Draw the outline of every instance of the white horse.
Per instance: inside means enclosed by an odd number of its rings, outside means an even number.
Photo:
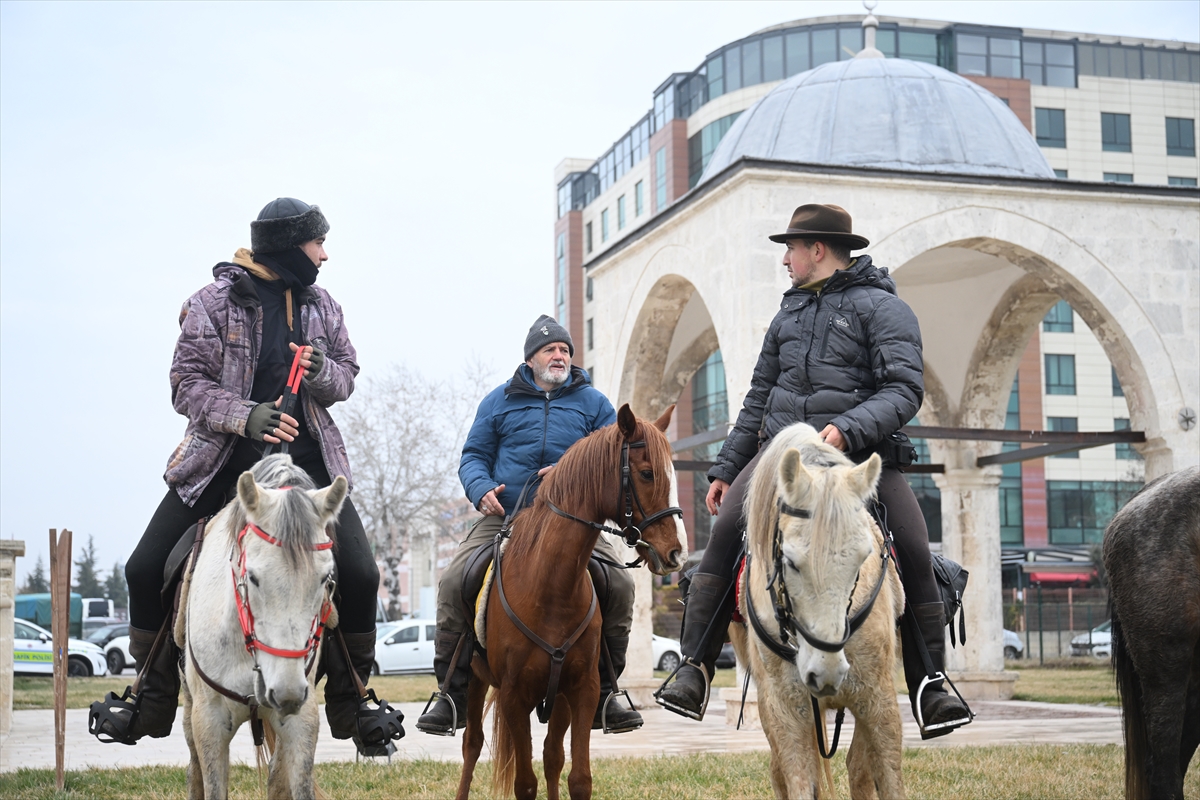
[[[272,746],[268,784],[269,798],[312,798],[316,793],[312,773],[319,723],[312,667],[319,655],[322,629],[333,626],[334,561],[329,533],[347,494],[347,481],[339,475],[327,489],[316,490],[311,479],[284,454],[265,458],[238,479],[237,497],[208,523],[203,545],[191,566],[174,635],[183,653],[184,730],[191,754],[188,775],[189,798],[224,798],[228,795],[229,745],[236,729],[251,720],[257,744],[261,744],[262,719],[278,739]]]
[[[824,711],[829,708],[851,710],[856,723],[847,762],[853,798],[902,798],[901,757],[902,730],[894,682],[896,622],[904,610],[903,591],[882,536],[864,505],[874,493],[882,465],[877,454],[857,467],[836,449],[824,443],[813,428],[803,423],[789,427],[774,437],[752,476],[747,496],[748,562],[738,597],[739,610],[753,629],[732,625],[731,633],[740,663],[746,665],[757,686],[759,716],[771,749],[771,782],[777,798],[818,798],[834,791],[827,760],[822,772],[820,747],[832,755],[825,733]],[[820,715],[814,719],[813,708],[819,701]]]

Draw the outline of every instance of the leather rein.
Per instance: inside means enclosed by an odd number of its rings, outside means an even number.
[[[250,607],[246,574],[246,549],[243,540],[250,531],[271,545],[282,547],[282,542],[248,521],[238,535],[234,548],[237,556],[235,568],[234,551],[230,555],[230,567],[236,605],[246,651],[251,654],[254,663],[253,671],[262,675],[258,659],[258,651],[284,658],[306,658],[305,675],[310,675],[326,624],[333,609],[332,599],[334,583],[331,579],[326,581],[327,593],[319,611],[314,617],[305,647],[298,649],[286,649],[273,647],[260,640],[255,631],[255,618]],[[197,674],[210,688],[227,698],[249,707],[252,735],[256,746],[263,745],[263,731],[262,722],[258,715],[259,704],[253,693],[243,695],[221,685],[203,671],[188,640],[188,655]],[[332,550],[333,542],[329,539],[306,548],[315,551]],[[194,572],[202,541],[200,537],[188,573]],[[190,629],[190,605],[187,614]],[[293,487],[278,487],[285,490]]]
[[[811,646],[825,652],[838,652],[844,649],[849,640],[867,619],[887,577],[887,570],[891,550],[889,532],[883,530],[885,540],[880,550],[880,575],[867,601],[854,615],[850,616],[854,592],[857,587],[857,575],[847,607],[844,626],[845,633],[839,642],[829,642],[812,635],[795,616],[791,600],[782,577],[784,568],[780,522],[783,516],[812,519],[811,510],[792,507],[779,498],[772,540],[774,571],[767,584],[780,634],[778,639],[770,633],[760,619],[754,606],[749,584],[750,580],[751,554],[746,552],[746,575],[744,589],[750,621],[758,637],[769,650],[784,661],[794,662],[799,654],[798,646],[790,641],[791,634],[797,633]],[[845,710],[840,708],[836,714],[834,735],[831,748],[826,753],[818,699],[810,694],[820,753],[826,759],[830,759],[836,751]]]

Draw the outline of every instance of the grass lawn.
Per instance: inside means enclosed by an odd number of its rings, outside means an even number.
[[[907,792],[910,798],[969,798],[983,800],[1050,798],[1057,800],[1098,800],[1123,798],[1122,748],[1115,745],[1034,745],[995,747],[916,748],[905,750],[903,769]],[[767,752],[646,758],[595,759],[592,763],[595,797],[652,800],[682,800],[708,798],[771,798]],[[64,794],[54,792],[53,770],[25,770],[0,775],[0,797],[37,799],[144,797],[165,799],[185,796],[185,769],[156,767],[124,770],[68,772]],[[317,783],[333,798],[445,798],[455,794],[460,765],[446,762],[398,760],[391,765],[342,763],[316,765]],[[261,798],[258,774],[248,767],[232,770],[231,798]],[[477,797],[490,797],[490,764],[480,764],[473,788]],[[834,758],[834,774],[840,797],[848,795],[843,751]],[[1186,796],[1200,796],[1200,770],[1195,759],[1185,785]]]
[[[1057,703],[1068,703],[1119,707],[1114,674],[1107,662],[1078,659],[1060,659],[1041,667],[1035,664],[1018,661],[1006,661],[1006,669],[1013,670],[1019,674],[1013,699]]]

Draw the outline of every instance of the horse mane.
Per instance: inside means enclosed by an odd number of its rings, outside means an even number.
[[[312,564],[315,554],[311,547],[313,543],[311,533],[319,525],[319,517],[315,504],[306,492],[317,488],[311,477],[286,454],[274,454],[260,460],[249,470],[260,489],[278,489],[288,487],[304,491],[281,491],[272,500],[270,523],[260,520],[261,524],[270,525],[262,529],[279,542],[290,565],[295,568]],[[235,494],[228,507],[231,511],[227,526],[227,533],[232,541],[236,541],[237,536],[247,523],[247,515],[237,495],[235,486]],[[334,528],[331,524],[326,532],[333,538]]]
[[[580,508],[612,508],[618,499],[619,463],[624,438],[617,424],[613,423],[590,434],[572,445],[544,478],[532,504],[517,513],[513,521],[512,536],[505,550],[505,556],[520,558],[533,553],[544,539],[543,534],[556,519],[559,525],[568,522],[549,509],[548,501],[571,513]],[[645,441],[647,457],[652,465],[655,483],[670,480],[671,450],[667,437],[652,424],[639,419],[631,442]]]
[[[773,438],[751,477],[745,505],[749,536],[748,547],[753,558],[764,564],[773,562],[772,543],[775,527],[778,521],[779,471],[784,454],[793,448],[799,450],[802,464],[815,478],[813,496],[802,506],[812,513],[811,523],[813,578],[819,583],[823,582],[823,565],[830,560],[835,543],[830,533],[844,527],[861,508],[858,498],[848,491],[829,491],[844,488],[844,483],[832,479],[839,473],[853,467],[853,463],[838,449],[825,443],[810,425],[799,423],[787,427]]]

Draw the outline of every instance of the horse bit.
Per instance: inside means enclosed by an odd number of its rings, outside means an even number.
[[[783,578],[782,532],[779,524],[783,516],[805,519],[812,519],[812,511],[791,506],[778,498],[776,521],[772,539],[772,552],[774,563],[774,572],[766,585],[771,597],[774,614],[780,630],[780,639],[776,639],[765,629],[754,608],[748,575],[751,557],[748,550],[745,557],[747,573],[745,589],[750,620],[759,638],[771,652],[783,660],[794,662],[799,653],[798,647],[789,641],[789,632],[797,633],[811,646],[825,652],[835,653],[843,650],[851,637],[862,625],[869,615],[887,577],[887,568],[891,550],[890,532],[883,528],[884,542],[880,549],[880,575],[866,603],[851,617],[849,613],[858,581],[857,575],[847,606],[844,625],[845,635],[836,643],[823,640],[810,633],[796,617]],[[820,716],[818,699],[810,693],[820,754],[828,760],[836,752],[845,710],[840,708],[836,714],[834,735],[831,748],[827,754],[824,743],[823,726],[818,720]]]
[[[249,531],[272,545],[282,547],[282,542],[247,520],[231,549],[230,566],[234,587],[234,595],[246,650],[253,658],[253,671],[261,676],[261,668],[258,662],[258,651],[284,658],[306,658],[305,675],[309,674],[313,667],[326,623],[333,610],[332,598],[335,583],[330,577],[325,581],[326,595],[318,612],[314,617],[305,647],[301,649],[283,649],[268,645],[257,636],[254,616],[249,604],[249,593],[246,576],[246,550],[243,540]],[[251,727],[255,745],[260,746],[263,741],[262,723],[258,716],[259,703],[253,693],[245,695],[239,694],[219,684],[202,670],[188,641],[188,654],[199,677],[211,688],[226,697],[249,707],[251,715]],[[333,542],[329,539],[306,548],[315,551],[332,550]],[[238,554],[236,570],[234,566],[235,550]],[[294,487],[281,486],[283,491]],[[193,570],[198,553],[193,558]]]

